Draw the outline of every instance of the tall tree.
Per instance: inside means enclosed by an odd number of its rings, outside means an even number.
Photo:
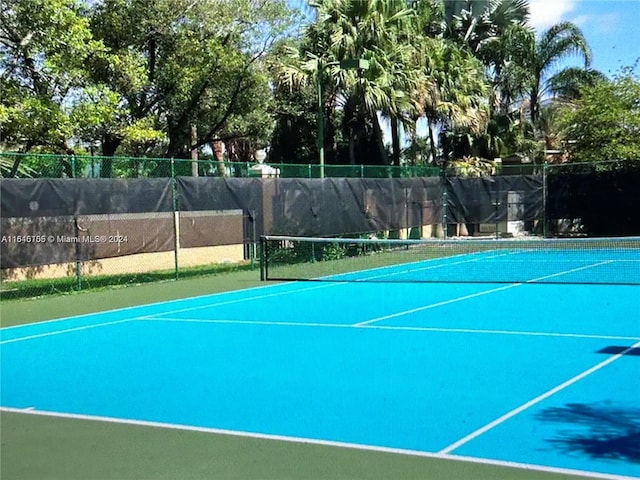
[[[267,115],[250,116],[249,112],[266,111],[267,79],[261,63],[274,38],[284,34],[288,26],[289,11],[283,2],[259,2],[248,0],[194,2],[185,0],[162,0],[142,3],[129,0],[107,0],[98,8],[93,23],[97,34],[112,51],[106,65],[96,69],[96,81],[104,83],[119,94],[127,108],[127,123],[138,121],[151,115],[160,120],[169,138],[165,153],[170,156],[182,156],[194,149],[213,141],[227,141],[254,134],[258,121],[267,129],[270,121]],[[117,135],[111,139],[113,146],[108,153],[115,150],[122,138]],[[192,125],[196,126],[198,137],[195,143],[191,140]]]
[[[102,50],[102,44],[93,40],[81,3],[75,0],[5,0],[0,11],[0,87],[3,93],[0,99],[0,108],[3,112],[2,139],[27,152],[36,146],[43,146],[52,151],[63,152],[71,148],[68,141],[74,131],[66,107],[73,97],[86,83],[85,63],[89,58]]]
[[[488,89],[481,64],[467,51],[450,42],[437,39],[424,39],[422,57],[423,74],[413,97],[417,103],[419,115],[427,118],[432,162],[440,158],[436,146],[437,131],[456,129],[463,129],[470,132],[479,132],[486,122],[488,113]]]
[[[330,118],[338,100],[343,103],[344,125],[349,142],[351,162],[355,163],[354,152],[355,142],[371,135],[378,146],[378,163],[389,164],[383,138],[383,133],[377,113],[382,111],[395,121],[401,117],[401,111],[410,106],[406,87],[411,80],[408,74],[407,60],[410,45],[406,39],[410,36],[414,11],[403,1],[374,0],[367,2],[332,0],[325,0],[310,3],[317,9],[317,20],[307,29],[300,51],[291,52],[289,65],[283,68],[280,78],[288,84],[299,82],[306,76],[308,81],[319,81],[322,86],[325,118]],[[339,66],[340,61],[362,59],[369,61],[369,68],[365,71],[342,70]],[[394,158],[400,158],[398,143]],[[330,149],[332,145],[324,145]]]
[[[401,146],[398,132],[401,123],[414,139],[415,124],[422,116],[430,119],[432,156],[437,156],[434,130],[443,126],[460,125],[476,129],[486,118],[486,88],[481,64],[467,51],[442,38],[443,11],[441,2],[372,1],[368,2],[326,0],[313,3],[318,10],[317,20],[307,31],[301,49],[293,52],[291,64],[283,69],[282,79],[293,85],[296,79],[311,79],[320,74],[324,92],[325,118],[331,118],[330,112],[338,101],[342,103],[342,125],[348,142],[350,163],[356,163],[356,145],[363,149],[370,139],[377,143],[378,162],[385,164],[399,164]],[[363,72],[343,71],[337,65],[341,60],[363,58],[369,61],[369,69]],[[379,119],[379,114],[389,119],[391,126],[391,157],[389,162]],[[332,67],[315,70],[318,64]]]
[[[552,94],[554,90],[558,90],[561,83],[573,82],[579,73],[575,70],[564,69],[551,75],[552,70],[559,62],[572,55],[576,55],[583,60],[585,69],[589,66],[591,59],[591,50],[584,36],[577,26],[569,22],[561,22],[544,31],[536,42],[529,45],[529,57],[523,57],[523,61],[529,66],[532,77],[529,89],[529,105],[531,121],[535,124],[538,118],[542,102],[546,95]]]

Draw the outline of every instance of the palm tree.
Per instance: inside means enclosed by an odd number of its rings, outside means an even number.
[[[448,37],[467,46],[475,55],[489,63],[494,60],[492,45],[498,42],[507,29],[515,25],[525,25],[529,16],[529,9],[528,0],[472,0],[447,2],[447,10],[444,17],[448,27]]]
[[[479,131],[487,116],[487,88],[481,64],[470,52],[448,40],[444,39],[438,31],[443,14],[437,2],[408,2],[404,0],[371,0],[366,2],[342,0],[322,0],[311,4],[317,8],[317,21],[307,30],[302,49],[292,52],[290,66],[281,70],[280,78],[290,84],[321,76],[326,110],[333,110],[338,103],[342,103],[343,127],[349,143],[350,161],[356,163],[356,144],[371,139],[376,142],[380,164],[399,163],[401,148],[398,131],[401,124],[408,132],[415,132],[415,122],[423,116],[429,121],[432,158],[437,159],[435,130],[442,126],[457,126]],[[364,72],[345,71],[336,66],[318,69],[317,65],[333,65],[348,58],[361,58],[369,61],[369,69]],[[378,116],[379,112],[391,122],[392,155],[389,163]]]
[[[32,168],[22,163],[21,164],[22,156],[2,156],[0,151],[0,178],[7,177],[14,177],[18,176],[27,177],[35,176],[37,172]]]
[[[447,37],[467,49],[485,65],[488,77],[493,85],[491,108],[492,113],[496,111],[507,114],[509,103],[520,94],[524,92],[522,88],[524,79],[520,72],[513,68],[513,59],[521,57],[522,44],[529,45],[529,38],[534,38],[533,30],[526,25],[529,17],[529,9],[528,0],[485,0],[481,1],[461,1],[447,2],[447,13],[445,17],[447,24]]]
[[[585,69],[589,66],[591,59],[591,51],[585,38],[577,26],[569,22],[561,22],[551,27],[541,35],[539,40],[530,46],[530,57],[523,60],[527,63],[532,77],[529,92],[530,117],[535,126],[538,119],[542,100],[549,94],[562,90],[561,86],[576,82],[583,73],[576,69],[563,69],[553,75],[549,75],[553,67],[570,55],[577,55],[583,59]]]
[[[529,15],[528,0],[500,0],[464,1],[459,0],[445,3],[445,13],[444,18],[446,25],[445,37],[476,58],[483,65],[486,81],[490,83],[491,90],[475,88],[476,105],[481,95],[484,102],[484,121],[479,123],[477,114],[473,130],[464,125],[449,124],[441,137],[450,154],[461,149],[448,150],[454,145],[466,146],[467,155],[477,155],[479,151],[486,155],[496,155],[506,147],[500,140],[500,131],[505,128],[510,129],[511,119],[509,115],[513,101],[525,94],[531,77],[528,72],[516,67],[520,65],[512,59],[521,57],[522,44],[529,45],[529,40],[534,38],[533,31],[526,25]],[[456,84],[466,84],[465,80],[460,81]]]
[[[399,163],[400,148],[397,123],[406,120],[402,113],[411,106],[408,92],[413,81],[412,68],[408,61],[411,55],[412,46],[410,41],[415,23],[415,11],[402,0],[372,0],[365,2],[355,1],[326,0],[318,4],[320,18],[332,41],[330,48],[337,58],[361,58],[369,60],[369,69],[365,72],[336,72],[344,94],[352,108],[344,110],[354,115],[346,120],[351,145],[356,128],[362,130],[362,121],[366,120],[371,126],[378,149],[381,163],[388,164],[378,112],[389,118],[391,122],[393,155],[391,163]],[[364,108],[363,112],[358,112],[358,104]]]
[[[325,119],[329,119],[338,101],[342,103],[352,162],[356,161],[354,148],[356,137],[362,137],[367,130],[372,133],[378,146],[380,163],[388,163],[378,112],[382,112],[394,122],[406,120],[401,113],[412,106],[408,94],[412,80],[411,69],[407,67],[411,49],[410,37],[415,13],[404,0],[374,0],[368,1],[322,0],[309,3],[317,10],[316,22],[308,28],[300,50],[290,52],[288,65],[280,70],[279,78],[286,84],[291,85],[317,79],[322,85]],[[364,59],[369,61],[369,69],[365,72],[340,70],[338,63],[347,59]],[[394,159],[399,158],[401,145],[394,139]]]
[[[531,140],[540,139],[548,129],[540,129],[539,123],[542,106],[551,96],[565,100],[575,98],[581,85],[591,83],[600,77],[597,72],[586,70],[591,59],[590,49],[578,27],[566,21],[553,26],[536,38],[535,31],[527,25],[529,9],[528,0],[490,0],[479,2],[466,2],[458,1],[449,6],[448,35],[473,53],[485,66],[493,87],[491,102],[491,116],[494,127],[484,133],[485,138],[503,134],[510,138],[514,125],[519,125],[521,140]],[[554,67],[571,55],[576,55],[584,61],[584,68],[566,68],[554,72]],[[513,148],[520,152],[520,141],[509,145],[502,145],[508,151]],[[525,107],[528,112],[528,120],[517,114]],[[531,132],[536,132],[535,137],[531,137]],[[506,125],[503,119],[509,119]]]
[[[488,89],[481,64],[467,51],[446,40],[425,38],[420,45],[421,49],[418,53],[423,74],[412,95],[416,103],[416,110],[427,119],[432,162],[438,158],[435,130],[441,128],[449,129],[454,128],[466,129],[472,132],[479,132],[487,121],[488,107],[487,97]]]

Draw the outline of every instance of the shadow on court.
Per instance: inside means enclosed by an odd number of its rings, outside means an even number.
[[[626,356],[640,356],[640,348],[636,347],[632,348],[621,346],[609,346],[598,351],[597,353],[614,355],[619,354],[623,354]]]
[[[560,431],[558,437],[547,440],[550,444],[566,453],[587,455],[592,458],[604,460],[618,460],[627,462],[640,463],[640,408],[632,408],[614,407],[599,403],[597,404],[568,404],[564,407],[555,407],[546,409],[537,415],[537,419],[543,422],[550,422],[564,424],[568,427]]]

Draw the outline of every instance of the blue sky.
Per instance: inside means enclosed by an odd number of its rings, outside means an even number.
[[[579,26],[592,49],[593,55],[592,67],[610,76],[619,72],[622,67],[633,65],[640,56],[640,0],[530,0],[531,17],[530,23],[540,32],[561,21],[570,21]]]

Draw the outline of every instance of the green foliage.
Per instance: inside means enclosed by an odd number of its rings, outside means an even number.
[[[612,80],[604,80],[582,89],[580,98],[575,107],[567,109],[562,122],[565,128],[566,147],[572,161],[593,162],[612,160],[623,160],[640,161],[640,78],[630,69],[626,69]]]
[[[79,89],[85,85],[86,79],[85,63],[90,56],[103,50],[102,45],[92,39],[88,21],[79,2],[72,0],[6,0],[0,13],[0,84],[4,92],[0,102],[3,107],[2,140],[6,145],[27,151],[36,146],[45,146],[48,150],[61,152],[67,150],[74,128],[67,111],[67,106]]]
[[[428,118],[432,128],[439,124],[466,126],[478,130],[485,120],[488,104],[486,97],[488,92],[481,65],[468,51],[441,37],[443,12],[441,3],[389,1],[352,2],[325,0],[311,3],[317,10],[317,20],[308,27],[298,49],[290,47],[280,66],[277,78],[287,89],[300,91],[317,82],[322,85],[324,117],[331,120],[325,131],[325,149],[334,153],[343,140],[344,163],[399,163],[401,148],[398,131],[401,125],[415,139],[416,123],[421,118]],[[378,113],[391,121],[392,149],[390,156],[383,142]],[[361,72],[339,68],[340,62],[351,59],[368,59],[369,67]],[[433,138],[429,145],[435,148]]]
[[[133,133],[129,127],[144,120],[145,130],[135,129],[138,145],[161,139],[157,131],[165,132],[167,141],[163,153],[168,156],[187,157],[190,150],[217,140],[229,141],[246,138],[263,147],[271,129],[269,83],[262,61],[272,41],[287,30],[289,11],[283,1],[254,3],[248,0],[191,2],[184,0],[162,0],[157,2],[143,3],[124,0],[109,0],[96,10],[94,17],[95,32],[110,49],[110,55],[97,64],[95,80],[106,84],[121,97],[118,103],[128,106],[112,135],[116,143],[127,145],[134,139],[125,135]],[[155,126],[147,119],[151,114],[156,119]],[[198,138],[191,138],[194,126]],[[146,130],[148,136],[140,138]]]
[[[483,62],[492,86],[490,98],[490,118],[482,131],[472,131],[467,127],[454,126],[445,130],[442,137],[445,157],[455,159],[477,156],[487,158],[515,156],[541,162],[544,150],[558,149],[561,137],[554,102],[570,102],[577,98],[583,85],[593,84],[603,77],[600,73],[586,68],[591,60],[591,53],[588,44],[577,26],[568,22],[558,23],[536,37],[534,30],[527,25],[528,5],[527,0],[495,0],[488,2],[476,2],[465,7],[459,1],[449,8],[450,27],[448,34]],[[560,61],[576,54],[584,60],[584,68],[566,67],[550,75]]]
[[[448,163],[448,167],[453,168],[454,175],[462,177],[479,177],[492,175],[495,171],[495,165],[494,163],[484,159],[476,157],[469,157],[459,160],[455,160]]]
[[[253,266],[247,263],[237,264],[214,264],[180,268],[178,272],[174,269],[153,271],[141,273],[133,273],[114,275],[88,275],[78,278],[72,276],[54,279],[31,279],[14,281],[10,279],[3,279],[0,299],[4,302],[11,300],[68,294],[79,290],[90,291],[108,290],[154,282],[159,282],[176,279],[177,274],[181,279],[195,278],[218,275],[223,275],[235,272],[254,270]]]
[[[26,151],[37,149],[53,152],[77,150],[83,145],[100,143],[101,153],[110,156],[116,153],[188,156],[190,150],[217,140],[246,144],[245,150],[266,146],[272,127],[272,96],[263,60],[275,39],[288,34],[294,17],[284,0],[257,2],[250,0],[201,1],[175,0],[140,2],[133,0],[106,0],[100,3],[77,0],[6,0],[0,13],[0,83],[3,93],[0,103],[2,148]],[[194,140],[191,135],[193,125],[199,136]]]
[[[544,105],[549,99],[576,102],[588,86],[602,88],[603,74],[575,66],[550,75],[553,65],[575,53],[588,65],[591,53],[578,27],[562,21],[537,37],[528,24],[528,0],[439,1],[374,0],[363,2],[316,0],[310,3],[316,14],[299,39],[293,29],[301,26],[285,0],[158,0],[151,2],[132,0],[4,0],[0,20],[0,144],[2,150],[65,153],[91,151],[110,157],[116,155],[190,157],[193,150],[209,151],[209,145],[225,143],[228,160],[250,162],[255,149],[270,147],[270,161],[313,163],[317,160],[318,82],[322,85],[326,163],[399,164],[402,154],[416,163],[516,155],[540,159],[543,148],[556,148],[570,122],[563,125]],[[627,158],[637,154],[633,143],[617,139],[602,156]],[[114,166],[144,173],[150,164],[117,165],[106,158],[101,164],[103,176],[115,174]],[[368,70],[341,70],[338,62],[349,59],[367,59]],[[619,131],[606,130],[611,138],[624,138],[625,129],[634,128],[634,119],[620,114],[626,126]],[[390,122],[392,146],[385,145],[380,117]],[[416,124],[427,119],[428,139],[418,139]],[[414,144],[402,152],[401,129]],[[574,157],[590,158],[585,149],[575,144]],[[4,169],[3,174],[20,171],[20,161]],[[629,100],[619,101],[629,114]],[[435,132],[443,132],[439,145]]]
[[[276,55],[271,58],[271,70],[275,78],[273,91],[274,99],[273,115],[275,122],[273,133],[271,139],[271,148],[269,154],[269,161],[277,163],[295,163],[299,164],[314,163],[318,157],[317,150],[317,114],[316,110],[317,94],[315,85],[309,84],[299,85],[295,89],[277,80],[280,57]],[[278,47],[275,53],[280,53],[284,55],[285,45]]]

